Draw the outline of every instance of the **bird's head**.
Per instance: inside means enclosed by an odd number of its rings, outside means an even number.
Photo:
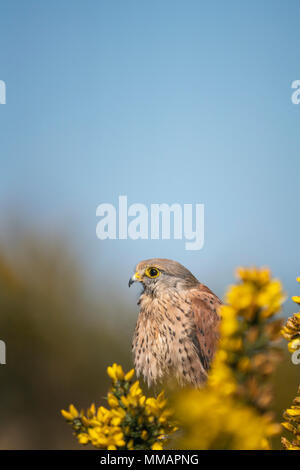
[[[135,282],[141,282],[145,291],[153,294],[168,289],[176,288],[177,289],[186,289],[198,285],[198,280],[191,274],[192,273],[179,263],[175,261],[167,259],[153,258],[141,262],[137,264],[134,275],[129,279],[129,287]]]

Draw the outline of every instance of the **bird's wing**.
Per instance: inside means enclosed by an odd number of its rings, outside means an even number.
[[[221,304],[221,300],[205,286],[200,284],[199,288],[192,289],[190,298],[194,322],[194,329],[192,333],[192,340],[200,360],[205,370],[208,371],[211,362],[217,347],[219,336],[219,327],[220,317],[218,311]]]

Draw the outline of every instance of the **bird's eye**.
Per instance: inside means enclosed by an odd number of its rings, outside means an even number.
[[[148,277],[153,278],[154,278],[158,277],[160,273],[158,269],[153,267],[150,267],[146,269],[145,273]]]

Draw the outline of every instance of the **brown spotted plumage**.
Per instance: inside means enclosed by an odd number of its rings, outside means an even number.
[[[136,272],[129,281],[129,285],[136,281],[142,282],[144,288],[138,302],[140,310],[133,339],[133,348],[135,368],[138,376],[143,376],[149,386],[170,379],[176,378],[181,385],[201,386],[206,380],[208,371],[217,345],[219,319],[218,310],[221,303],[218,297],[205,286],[198,281],[187,269],[175,261],[164,259],[150,259],[139,263],[136,267]]]

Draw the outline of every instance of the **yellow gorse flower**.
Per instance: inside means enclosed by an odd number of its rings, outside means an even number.
[[[107,373],[110,378],[115,382],[119,380],[123,380],[125,376],[125,375],[121,366],[114,363],[113,366],[107,368]]]
[[[167,435],[173,433],[176,429],[171,423],[172,412],[167,407],[167,401],[162,391],[157,397],[146,397],[143,393],[138,380],[133,383],[134,369],[125,374],[120,365],[114,364],[107,368],[107,372],[112,381],[112,387],[107,396],[107,402],[110,408],[106,408],[102,406],[96,407],[93,403],[84,414],[83,410],[80,414],[75,407],[71,404],[68,411],[62,409],[61,414],[72,426],[79,443],[84,445],[91,444],[96,448],[112,450],[123,449],[162,449],[162,439],[166,440]]]
[[[194,449],[217,450],[221,449],[242,450],[264,450],[269,449],[268,439],[278,432],[278,426],[274,425],[267,416],[260,416],[254,408],[240,403],[230,395],[226,397],[213,389],[204,388],[200,390],[190,390],[186,392],[182,392],[177,399],[177,418],[184,433],[179,442],[179,448],[188,449]]]
[[[251,268],[243,267],[238,267],[236,270],[236,276],[244,282],[250,282],[255,284],[259,286],[263,286],[270,282],[271,278],[271,273],[269,269],[268,268],[264,268],[250,267]]]
[[[77,409],[71,404],[69,407],[69,411],[63,410],[61,412],[63,416],[63,417],[69,421],[71,421],[75,419],[79,418],[80,415]]]

